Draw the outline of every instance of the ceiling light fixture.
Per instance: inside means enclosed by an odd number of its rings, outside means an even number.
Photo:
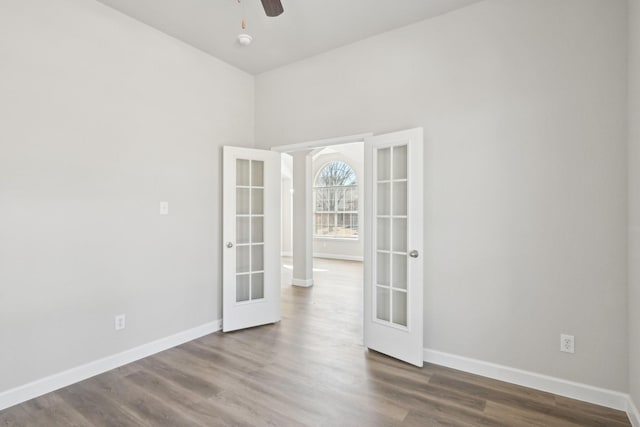
[[[249,45],[252,41],[253,39],[251,35],[244,33],[242,33],[238,35],[238,43],[239,41],[240,45],[245,46]]]
[[[251,35],[248,34],[243,31],[243,32],[238,35],[237,39],[241,46],[247,46],[251,43],[253,39]],[[246,30],[246,22],[244,18],[244,7],[241,3],[241,0],[237,0],[238,4],[240,4],[242,8],[242,15],[241,26],[242,30]]]

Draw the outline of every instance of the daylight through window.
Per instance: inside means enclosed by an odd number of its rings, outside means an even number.
[[[356,174],[347,163],[340,161],[332,161],[324,166],[317,175],[314,188],[314,236],[319,237],[350,238],[358,238],[358,191]]]

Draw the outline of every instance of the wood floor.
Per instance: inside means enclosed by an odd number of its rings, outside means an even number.
[[[283,287],[283,317],[280,323],[227,334],[216,333],[0,412],[0,426],[371,426],[631,426],[625,413],[433,365],[419,369],[367,350],[362,347],[361,312],[361,263],[316,260],[315,286],[310,289]],[[291,271],[284,268],[284,279]]]

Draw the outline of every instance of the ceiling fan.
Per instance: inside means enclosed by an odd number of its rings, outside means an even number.
[[[266,15],[270,17],[274,17],[278,16],[284,12],[283,6],[282,5],[281,0],[261,0],[263,6],[265,11]]]

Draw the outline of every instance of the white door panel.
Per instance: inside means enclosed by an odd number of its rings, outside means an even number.
[[[280,154],[275,152],[237,147],[223,147],[223,331],[230,331],[280,321],[280,183],[281,167]]]
[[[365,220],[364,342],[366,347],[418,366],[423,366],[423,189],[423,131],[420,128],[365,138],[365,190],[367,206]]]

